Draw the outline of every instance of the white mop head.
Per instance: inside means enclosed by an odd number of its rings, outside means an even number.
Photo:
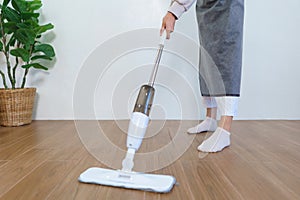
[[[176,182],[176,180],[173,176],[163,175],[150,174],[131,172],[124,172],[120,170],[114,170],[99,168],[93,167],[95,168],[90,168],[81,174],[78,180],[81,182],[86,183],[98,184],[102,185],[134,189],[149,191],[155,192],[164,193],[170,192]]]

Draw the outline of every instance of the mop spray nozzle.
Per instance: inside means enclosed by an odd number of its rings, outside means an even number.
[[[122,162],[122,171],[127,172],[131,172],[134,165],[133,158],[134,160],[135,149],[129,148],[128,147],[127,153],[125,158]]]

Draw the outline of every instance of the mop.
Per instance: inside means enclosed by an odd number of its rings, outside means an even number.
[[[78,179],[80,182],[87,183],[118,187],[164,193],[170,192],[177,180],[173,176],[167,175],[149,174],[132,171],[135,162],[133,162],[135,153],[140,147],[146,131],[149,121],[149,116],[155,91],[154,87],[153,87],[158,69],[165,42],[166,34],[164,33],[160,39],[159,47],[152,73],[148,84],[141,86],[130,120],[127,137],[127,152],[122,164],[122,170],[114,170],[94,167],[88,169],[81,174]]]

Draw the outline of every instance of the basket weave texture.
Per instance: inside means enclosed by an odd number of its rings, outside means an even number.
[[[19,126],[27,124],[30,124],[32,121],[32,114],[35,97],[36,92],[36,88],[24,88],[20,89],[0,89],[0,125],[3,126]]]

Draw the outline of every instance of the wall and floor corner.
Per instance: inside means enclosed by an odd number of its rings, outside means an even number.
[[[97,47],[115,36],[129,31],[150,28],[158,28],[170,2],[168,1],[154,0],[149,2],[145,0],[135,1],[131,0],[115,2],[109,1],[104,2],[91,0],[75,2],[70,0],[43,0],[44,5],[42,11],[42,20],[51,21],[55,26],[55,30],[48,34],[48,38],[56,48],[57,58],[55,65],[47,72],[31,72],[28,86],[38,87],[38,99],[34,114],[34,119],[41,120],[53,119],[53,120],[81,118],[73,114],[73,94],[78,76],[83,65],[88,57]],[[244,52],[242,83],[242,95],[239,108],[239,119],[300,119],[300,91],[296,88],[299,84],[300,42],[298,38],[300,31],[298,24],[300,20],[300,15],[298,11],[300,4],[299,0],[288,0],[283,4],[280,0],[252,1],[245,0],[246,13],[245,17]],[[152,119],[196,119],[203,116],[203,110],[200,105],[200,113],[194,113],[182,115],[182,108],[186,111],[193,110],[194,103],[189,105],[189,101],[178,102],[175,94],[185,92],[185,87],[179,87],[172,91],[165,88],[158,89],[156,96],[157,109],[153,109]],[[123,88],[136,88],[140,87],[140,82],[135,82],[136,74],[132,72],[130,66],[135,67],[154,62],[155,51],[138,51],[124,56],[112,64],[112,70],[107,76],[118,74],[122,66],[123,74],[119,73]],[[131,95],[130,99],[114,98],[114,105],[127,105],[126,109],[117,112],[107,104],[94,104],[97,118],[102,119],[128,119],[132,108],[130,104],[134,98],[135,92],[130,90],[122,92]],[[193,8],[181,18],[176,25],[176,31],[197,42],[197,28]],[[199,98],[198,81],[197,77],[190,68],[185,66],[185,62],[179,60],[168,64],[181,73],[192,87],[195,96]],[[105,77],[106,83],[95,85],[95,103],[106,94],[97,94],[97,90],[105,84],[112,85],[111,81],[119,77]],[[178,80],[172,79],[162,70],[160,74],[160,80],[168,80],[172,86],[178,84]],[[173,60],[171,55],[166,54],[165,61]],[[144,82],[148,81],[149,74],[144,73]],[[122,79],[123,75],[134,83],[126,82]],[[94,63],[101,63],[101,60],[94,60]],[[92,118],[92,116],[86,116],[83,118]],[[201,101],[197,100],[199,106]],[[169,97],[170,101],[166,101]]]

